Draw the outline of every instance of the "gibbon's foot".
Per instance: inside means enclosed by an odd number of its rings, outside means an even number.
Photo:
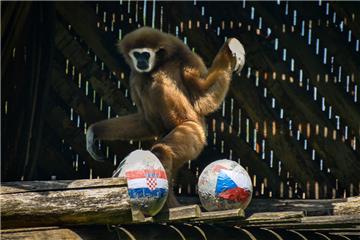
[[[228,42],[228,46],[232,54],[232,55],[236,60],[235,64],[234,69],[235,72],[240,73],[245,63],[245,51],[243,45],[235,38],[230,38]]]
[[[92,129],[90,128],[89,128],[86,135],[86,147],[88,152],[92,157],[94,160],[102,162],[105,160],[105,156],[99,150],[96,146],[94,137],[94,133]]]

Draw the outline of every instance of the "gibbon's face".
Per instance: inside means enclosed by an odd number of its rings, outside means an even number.
[[[149,73],[153,71],[160,66],[166,62],[171,61],[176,54],[178,49],[186,47],[182,42],[182,41],[171,35],[166,33],[161,32],[158,30],[147,27],[143,27],[136,30],[125,35],[125,36],[118,44],[119,50],[123,55],[126,61],[130,66],[133,70],[139,73]]]
[[[157,52],[150,48],[133,48],[129,53],[129,55],[132,61],[134,67],[136,71],[141,73],[145,72],[149,72],[153,69],[155,65],[156,53]]]

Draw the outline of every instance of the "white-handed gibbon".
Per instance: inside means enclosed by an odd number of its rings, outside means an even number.
[[[196,158],[201,152],[206,144],[205,128],[205,116],[218,109],[227,94],[233,72],[240,72],[245,62],[245,52],[241,43],[235,38],[228,39],[219,51],[208,70],[202,59],[179,39],[172,35],[147,27],[143,27],[128,34],[119,42],[118,46],[127,63],[131,67],[130,82],[131,96],[137,107],[137,113],[98,122],[90,126],[87,131],[87,150],[95,160],[104,160],[99,154],[94,140],[143,140],[157,137],[158,141],[151,147],[151,151],[158,157],[164,166],[171,184],[171,179],[182,165],[188,161]],[[170,189],[167,205],[171,207],[178,205],[170,183]]]

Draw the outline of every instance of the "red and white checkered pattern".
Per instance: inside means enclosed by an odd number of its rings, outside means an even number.
[[[157,179],[153,177],[150,177],[146,179],[146,183],[149,189],[151,190],[155,190],[157,186]]]

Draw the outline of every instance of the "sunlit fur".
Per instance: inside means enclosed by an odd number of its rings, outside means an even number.
[[[121,52],[131,69],[130,80],[131,97],[136,104],[138,112],[130,115],[102,121],[92,125],[89,129],[96,139],[103,139],[112,140],[119,139],[126,140],[131,139],[138,140],[156,137],[160,140],[150,149],[160,158],[170,179],[181,166],[189,160],[195,159],[201,152],[206,144],[205,123],[204,117],[218,108],[225,97],[227,93],[236,61],[226,43],[219,51],[209,71],[200,57],[189,49],[184,43],[174,36],[150,28],[144,27],[127,34],[118,45]],[[148,71],[144,72],[138,71],[131,56],[131,50],[143,48],[151,49],[155,52],[154,63]],[[95,141],[91,138],[87,147],[94,158],[98,157],[91,144]],[[177,202],[172,191],[168,200],[168,206],[175,206]]]

